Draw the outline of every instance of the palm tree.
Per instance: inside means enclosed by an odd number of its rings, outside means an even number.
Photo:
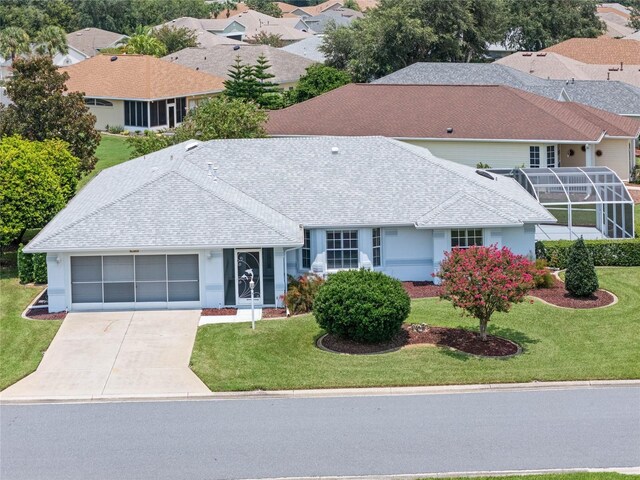
[[[39,31],[36,37],[36,44],[37,42],[36,52],[42,55],[47,55],[52,57],[57,53],[65,54],[69,51],[65,32],[61,27],[49,25]]]
[[[231,10],[235,9],[237,5],[237,2],[233,0],[224,0],[223,3],[223,7],[226,11],[226,17],[229,18],[230,16]]]
[[[224,10],[224,5],[223,7],[222,3],[216,2],[214,2],[210,4],[210,12],[211,16],[215,19],[217,19],[220,13]]]
[[[135,54],[152,55],[158,57],[163,56],[167,54],[167,48],[161,41],[156,38],[149,35],[140,34],[136,34],[127,39],[124,51],[129,54]]]
[[[17,55],[30,52],[30,41],[29,36],[23,28],[15,27],[7,27],[0,32],[0,53],[5,59],[10,58],[12,62]]]

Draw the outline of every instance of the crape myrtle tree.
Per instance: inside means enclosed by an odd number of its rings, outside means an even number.
[[[524,257],[514,254],[506,247],[499,249],[495,246],[473,246],[466,249],[457,248],[445,253],[445,258],[441,263],[439,272],[434,275],[442,281],[442,289],[441,298],[451,301],[455,308],[461,308],[464,314],[478,319],[481,340],[486,342],[487,336],[486,332],[488,323],[495,312],[508,312],[513,304],[522,302],[530,289],[534,287],[533,263]]]

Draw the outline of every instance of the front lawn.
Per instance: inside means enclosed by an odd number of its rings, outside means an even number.
[[[323,333],[310,315],[286,320],[259,321],[255,332],[246,324],[207,325],[199,328],[191,361],[193,370],[212,391],[240,390],[424,385],[603,379],[621,379],[640,378],[640,351],[637,342],[640,337],[640,296],[637,289],[640,284],[640,267],[618,268],[597,268],[601,287],[613,291],[619,298],[619,303],[610,307],[594,310],[565,310],[538,302],[516,305],[510,314],[495,314],[488,332],[519,342],[525,351],[522,355],[508,359],[481,359],[434,347],[424,346],[408,348],[388,354],[364,356],[344,356],[321,351],[315,347],[315,340]],[[409,322],[455,327],[478,328],[476,320],[462,317],[446,302],[435,299],[413,300]]]
[[[114,166],[130,159],[132,154],[129,146],[126,142],[126,137],[112,135],[102,134],[102,139],[96,151],[97,162],[94,170],[82,178],[78,183],[76,191],[80,191],[83,187],[101,171],[104,169]]]
[[[42,287],[20,285],[15,274],[15,269],[3,269],[0,279],[0,390],[9,386],[35,370],[42,359],[42,354],[48,347],[61,324],[61,321],[47,321],[27,320],[22,318],[21,314],[24,309],[41,291]]]

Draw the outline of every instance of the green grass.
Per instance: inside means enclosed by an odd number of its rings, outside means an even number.
[[[22,319],[21,314],[25,308],[41,291],[43,287],[25,286],[19,284],[14,269],[5,268],[0,275],[0,390],[4,389],[35,370],[40,362],[43,354],[52,340],[61,324],[61,321],[39,321]]]
[[[77,188],[77,192],[83,187],[102,170],[131,159],[131,151],[129,146],[126,142],[126,137],[107,135],[103,134],[102,139],[96,151],[97,162],[94,170],[79,181]]]
[[[555,474],[499,476],[467,477],[452,477],[448,480],[469,480],[470,477],[474,480],[635,480],[640,479],[640,475],[631,475],[609,472],[583,472],[579,473]]]
[[[601,286],[616,293],[620,300],[617,305],[597,310],[568,310],[546,305],[538,301],[516,305],[509,314],[495,314],[489,328],[489,332],[517,341],[525,349],[522,355],[508,359],[482,359],[435,347],[419,346],[381,355],[359,356],[338,355],[318,350],[313,343],[323,333],[311,316],[258,322],[255,332],[246,324],[209,325],[199,328],[191,361],[193,370],[212,391],[311,388],[428,385],[481,383],[640,378],[640,351],[636,342],[640,335],[640,297],[637,292],[640,281],[640,267],[620,268],[598,268]],[[477,321],[463,317],[447,302],[436,299],[422,299],[413,302],[409,321],[445,326],[477,329]]]
[[[572,208],[572,225],[577,226],[596,226],[596,204],[591,205],[577,205]],[[559,207],[548,207],[548,209],[552,215],[556,218],[559,224],[564,225],[568,225],[568,208],[563,209]]]

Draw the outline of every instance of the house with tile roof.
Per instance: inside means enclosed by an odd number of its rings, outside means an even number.
[[[266,45],[252,45],[248,44],[243,46],[221,45],[208,48],[186,48],[162,58],[167,61],[227,79],[229,78],[229,71],[239,56],[243,64],[255,65],[259,57],[263,56],[268,60],[270,67],[269,72],[275,76],[270,81],[277,84],[285,90],[294,87],[302,75],[306,75],[306,69],[315,62],[283,50]]]
[[[576,80],[557,80],[540,78],[498,63],[457,63],[435,62],[418,62],[372,82],[376,84],[409,84],[432,85],[442,84],[459,85],[505,85],[560,101],[572,101],[621,115],[640,118],[640,88],[618,81]]]
[[[509,177],[477,174],[476,169],[438,158],[423,148],[381,137],[309,137],[199,141],[188,141],[102,171],[25,247],[26,253],[44,252],[47,258],[50,311],[181,308],[243,307],[250,303],[249,281],[253,279],[256,306],[275,306],[286,289],[287,276],[313,272],[322,276],[343,269],[372,268],[402,280],[431,280],[445,253],[455,247],[497,244],[524,255],[533,255],[536,224],[556,221],[519,183]],[[307,188],[297,188],[301,178],[313,179]]]
[[[634,146],[640,131],[640,120],[624,117],[574,102],[561,102],[510,87],[495,85],[426,85],[350,84],[284,109],[270,112],[266,130],[271,136],[305,136],[328,135],[361,136],[380,135],[429,149],[436,156],[471,166],[481,163],[494,168],[509,169],[522,166],[533,168],[580,166],[603,166],[611,168],[623,179],[628,179],[632,167],[635,163]]]
[[[102,130],[109,126],[122,126],[127,130],[133,131],[171,128],[181,123],[188,110],[196,106],[200,100],[220,93],[224,88],[224,79],[150,56],[140,55],[98,55],[90,59],[59,70],[69,75],[66,85],[69,91],[82,92],[89,109],[96,117],[96,128]]]

